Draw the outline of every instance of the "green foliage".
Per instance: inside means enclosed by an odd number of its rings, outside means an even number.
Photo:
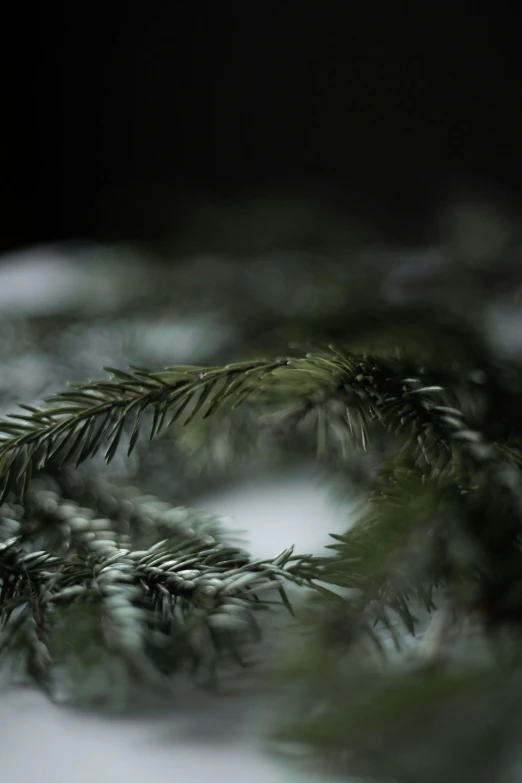
[[[203,420],[226,408],[232,410],[246,403],[270,412],[269,422],[290,430],[310,417],[315,423],[319,453],[341,453],[348,440],[369,449],[371,434],[376,428],[383,429],[401,445],[391,473],[375,488],[374,501],[360,522],[337,544],[338,556],[325,564],[314,560],[315,575],[327,582],[387,594],[381,583],[389,559],[415,538],[411,525],[425,531],[436,510],[440,517],[441,497],[454,493],[453,505],[468,493],[475,504],[482,487],[493,488],[516,513],[522,501],[522,487],[517,467],[513,464],[514,449],[507,451],[488,441],[467,423],[463,412],[454,406],[456,395],[433,382],[434,374],[424,370],[416,377],[411,375],[411,365],[400,359],[378,359],[333,349],[299,357],[280,357],[274,361],[247,362],[219,367],[174,367],[157,373],[134,368],[129,372],[111,369],[112,379],[79,384],[50,398],[42,409],[30,408],[23,414],[14,414],[1,425],[4,436],[0,448],[4,497],[16,491],[25,503],[33,469],[40,470],[72,461],[76,466],[95,455],[103,444],[107,463],[112,460],[123,438],[131,455],[148,416],[147,428],[151,438],[179,423],[186,427],[196,419]],[[468,537],[475,537],[486,558],[498,549],[492,533],[474,522],[474,531],[466,530]],[[436,582],[451,567],[447,564],[427,573]],[[406,608],[406,597],[397,593],[397,582],[394,578],[395,601]],[[499,550],[506,546],[508,531],[499,531]],[[433,547],[421,539],[415,544],[423,553]]]
[[[479,306],[466,310],[453,294],[446,309],[404,306],[371,310],[369,285],[350,271],[357,296],[348,314],[341,290],[325,319],[328,297],[319,297],[287,324],[260,306],[249,324],[275,347],[293,336],[335,338],[335,346],[273,358],[213,366],[175,366],[164,370],[110,369],[111,378],[75,384],[49,396],[42,407],[26,406],[0,423],[0,620],[0,657],[17,674],[35,681],[57,699],[104,695],[114,680],[124,689],[147,686],[158,694],[174,688],[174,674],[193,672],[206,683],[213,681],[219,662],[248,663],[252,641],[257,641],[262,611],[289,604],[284,585],[306,587],[301,603],[295,589],[290,595],[297,617],[279,690],[287,699],[276,734],[341,774],[360,773],[397,781],[499,781],[520,724],[520,626],[522,618],[522,420],[519,403],[522,380],[520,366],[495,354],[474,324]],[[100,456],[113,465],[122,453],[145,462],[156,446],[178,483],[189,481],[189,467],[219,460],[216,442],[230,465],[241,449],[277,460],[290,439],[299,454],[316,452],[328,476],[350,493],[362,495],[359,515],[324,557],[294,555],[291,548],[270,560],[253,561],[212,518],[107,480]],[[475,270],[473,302],[489,277],[483,270]],[[449,274],[440,287],[447,293],[455,279]],[[501,736],[505,745],[494,751],[491,744]]]
[[[385,671],[369,664],[371,658],[367,649],[349,657],[327,656],[322,648],[300,665],[293,664],[286,673],[285,682],[292,676],[297,684],[291,692],[291,704],[284,706],[295,722],[283,725],[275,717],[277,741],[300,755],[302,763],[314,767],[320,757],[322,767],[339,778],[350,780],[357,774],[364,780],[403,781],[407,783],[473,780],[479,783],[502,779],[516,780],[517,768],[516,747],[520,738],[518,722],[520,714],[520,673],[478,662],[462,664],[429,672],[396,670]]]
[[[64,670],[69,678],[73,669],[93,667],[93,655],[119,664],[131,686],[167,687],[171,674],[196,668],[209,678],[221,652],[241,662],[240,648],[250,639],[258,637],[255,613],[268,609],[276,596],[288,605],[283,582],[302,582],[303,563],[289,549],[270,561],[253,561],[244,550],[220,542],[218,521],[189,509],[173,508],[150,497],[138,495],[112,487],[113,519],[97,517],[93,509],[62,499],[58,493],[36,487],[29,492],[23,511],[18,506],[2,508],[1,531],[6,537],[0,545],[0,600],[3,629],[0,639],[0,653],[30,677],[56,697],[63,687]],[[42,541],[52,546],[52,553],[36,549]],[[125,514],[118,513],[118,500],[125,505]],[[91,684],[91,698],[101,694]]]
[[[333,350],[328,352],[307,354],[304,358],[281,357],[274,361],[247,362],[219,367],[175,367],[156,373],[134,368],[129,372],[111,369],[113,379],[79,384],[50,398],[42,410],[24,405],[25,414],[12,414],[0,426],[4,436],[0,444],[0,476],[4,499],[11,490],[23,493],[34,468],[42,470],[50,461],[59,460],[61,465],[74,457],[77,465],[96,455],[102,444],[106,443],[105,460],[112,460],[124,435],[128,434],[128,455],[134,450],[146,414],[151,413],[150,439],[182,418],[185,427],[196,417],[208,418],[224,406],[234,408],[245,402],[281,405],[286,402],[295,405],[289,417],[294,425],[312,410],[318,411],[320,436],[324,437],[323,427],[332,421],[367,443],[369,422],[379,420],[391,431],[404,427],[411,432],[410,442],[416,441],[425,461],[432,459],[427,450],[441,444],[443,456],[457,438],[470,440],[476,437],[464,429],[459,412],[430,402],[433,392],[443,392],[442,387],[423,385],[419,378],[405,377],[402,363],[352,356]],[[467,450],[477,458],[486,447],[474,445]],[[321,414],[327,415],[329,421],[324,423]]]

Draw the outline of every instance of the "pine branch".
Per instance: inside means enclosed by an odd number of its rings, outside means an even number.
[[[75,453],[77,464],[94,455],[104,439],[109,443],[105,455],[108,462],[113,457],[123,436],[125,426],[130,423],[128,452],[132,451],[141,430],[145,414],[152,410],[151,438],[173,422],[182,421],[186,426],[197,417],[209,417],[225,406],[236,407],[247,401],[268,406],[285,407],[289,402],[295,407],[285,418],[294,427],[309,414],[317,415],[319,447],[327,450],[329,433],[343,431],[367,448],[372,426],[381,425],[393,436],[403,438],[402,453],[427,481],[435,481],[443,474],[452,475],[467,492],[478,482],[496,487],[498,492],[509,499],[518,520],[514,528],[499,531],[495,551],[508,546],[519,533],[522,510],[522,482],[517,468],[506,462],[496,445],[488,443],[479,432],[468,427],[462,412],[449,404],[451,397],[442,387],[408,374],[404,362],[354,356],[335,349],[326,352],[310,353],[303,357],[281,357],[274,361],[249,362],[209,369],[178,367],[155,373],[135,368],[131,374],[112,369],[113,381],[94,381],[58,395],[47,402],[51,406],[40,410],[34,409],[1,425],[6,435],[0,447],[4,493],[28,486],[33,465],[40,468],[58,456],[62,463]],[[386,538],[383,532],[380,545],[372,550],[372,560],[366,571],[375,577],[374,562]],[[404,598],[398,593],[396,599],[407,622],[411,624]],[[388,524],[385,531],[393,536],[388,550],[395,551],[394,524]],[[475,530],[479,539],[483,532]]]
[[[402,469],[383,474],[369,499],[363,504],[359,514],[349,531],[343,535],[332,535],[336,543],[329,546],[336,554],[331,558],[325,558],[319,568],[318,578],[323,582],[358,591],[359,598],[352,601],[353,610],[371,616],[371,621],[388,624],[387,611],[392,610],[400,615],[407,629],[413,633],[415,624],[409,605],[411,598],[416,599],[428,613],[435,607],[433,595],[447,568],[446,553],[437,546],[447,509],[445,496],[451,488],[438,481],[424,482],[413,472]]]
[[[169,690],[173,673],[189,669],[213,681],[217,664],[230,656],[240,664],[260,633],[255,616],[280,604],[291,610],[284,583],[309,584],[314,574],[309,558],[296,557],[291,548],[272,560],[253,561],[244,550],[226,543],[218,518],[190,509],[176,508],[132,487],[118,487],[102,478],[65,471],[60,477],[65,496],[46,487],[46,482],[32,481],[22,505],[5,503],[0,512],[0,657],[54,695],[64,688],[68,698],[99,669],[115,668],[113,675],[130,685]]]
[[[0,444],[0,484],[4,500],[11,491],[25,492],[33,469],[42,469],[52,460],[64,464],[74,457],[77,465],[96,455],[103,443],[107,444],[104,458],[110,463],[124,435],[128,434],[128,453],[132,453],[147,413],[152,412],[151,438],[179,419],[187,426],[197,415],[207,419],[225,405],[234,408],[246,401],[269,404],[299,403],[297,415],[292,414],[296,423],[314,409],[339,417],[366,446],[368,439],[368,417],[379,418],[383,409],[397,408],[396,414],[410,416],[423,411],[404,395],[430,391],[430,389],[403,389],[399,369],[388,362],[377,363],[371,357],[360,359],[333,350],[300,358],[282,357],[273,362],[249,362],[217,368],[177,367],[154,373],[139,369],[126,372],[112,369],[113,379],[80,384],[47,400],[44,408],[38,409],[22,406],[27,413],[13,414],[0,423],[0,431],[4,436]]]
[[[26,543],[51,548],[63,556],[72,553],[119,548],[134,548],[147,549],[161,539],[176,544],[182,542],[221,543],[230,537],[229,531],[223,529],[220,518],[196,509],[174,506],[150,494],[144,494],[135,486],[120,486],[96,474],[65,469],[56,473],[52,489],[47,487],[47,482],[33,481],[22,506],[4,504],[0,518],[0,538],[4,526],[8,535],[20,535]]]
[[[48,620],[45,609],[47,597],[47,583],[54,569],[61,564],[60,558],[42,551],[28,553],[21,548],[16,537],[0,543],[0,622],[4,629],[0,637],[0,654],[16,640],[23,639],[28,670],[39,684],[49,691],[51,656],[48,645]],[[15,619],[11,621],[13,614]]]
[[[0,603],[3,628],[0,637],[0,654],[12,661],[21,655],[26,657],[25,671],[52,693],[58,670],[68,663],[75,666],[94,648],[114,662],[119,660],[131,683],[153,685],[188,663],[203,670],[213,666],[224,652],[240,661],[244,643],[259,637],[255,615],[279,602],[289,607],[284,582],[309,583],[307,562],[288,549],[272,560],[252,561],[245,551],[220,542],[208,532],[208,518],[199,519],[201,531],[197,530],[196,512],[177,511],[179,521],[170,520],[171,537],[145,549],[121,549],[118,533],[112,530],[110,520],[101,520],[70,501],[56,502],[49,492],[40,492],[39,500],[31,499],[31,535],[24,535],[24,519],[20,521],[19,535],[0,544]],[[52,516],[56,523],[55,535],[63,534],[62,557],[28,550],[38,537],[34,529],[34,511],[39,503],[49,529]],[[68,639],[76,646],[72,662]]]
[[[1,501],[5,499],[11,490],[25,491],[34,468],[41,469],[52,459],[65,463],[75,455],[77,465],[97,454],[103,442],[107,444],[105,459],[109,463],[116,452],[128,423],[133,422],[132,430],[129,434],[128,453],[132,452],[141,429],[144,416],[150,410],[153,414],[150,437],[158,435],[165,426],[170,413],[169,425],[185,414],[185,424],[199,413],[208,416],[226,402],[231,405],[238,404],[243,396],[254,394],[256,381],[273,368],[274,364],[261,361],[227,366],[223,368],[173,368],[157,374],[135,368],[131,373],[110,369],[115,379],[96,381],[77,385],[70,391],[64,391],[47,400],[47,406],[41,410],[23,406],[28,412],[24,414],[12,414],[0,424],[0,431],[4,436],[0,444],[0,485],[2,489]]]

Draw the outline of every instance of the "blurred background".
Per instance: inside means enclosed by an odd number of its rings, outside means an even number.
[[[339,203],[349,215],[363,213],[409,241],[426,232],[435,209],[455,187],[483,188],[498,195],[519,194],[521,178],[518,41],[515,20],[501,7],[479,9],[464,2],[450,9],[406,3],[399,8],[380,3],[337,3],[220,4],[162,4],[146,10],[137,2],[116,3],[82,12],[62,2],[27,10],[10,6],[5,26],[17,51],[4,72],[2,115],[1,250],[61,240],[159,240],[173,237],[185,219],[187,205],[238,200],[259,192],[272,196],[279,191]]]
[[[4,72],[0,157],[0,409],[3,416],[21,402],[33,404],[72,381],[100,376],[102,366],[198,364],[227,362],[344,337],[366,340],[384,308],[444,308],[447,317],[482,321],[491,342],[513,357],[522,349],[519,201],[522,195],[520,72],[517,27],[501,8],[400,6],[377,3],[154,4],[112,2],[102,9],[65,4],[12,8],[6,30],[17,50]],[[38,781],[85,780],[103,772],[107,780],[137,780],[147,773],[160,783],[187,768],[196,780],[291,780],[291,773],[263,755],[253,735],[259,714],[250,702],[205,702],[203,711],[186,706],[176,716],[114,722],[57,709],[38,695],[10,689],[0,702],[5,783],[24,783],[38,771]],[[320,551],[327,533],[347,528],[347,506],[337,507],[310,455],[286,454],[281,464],[259,446],[247,421],[233,444],[217,427],[205,452],[189,440],[180,454],[166,453],[164,442],[145,446],[130,460],[116,459],[110,473],[174,504],[200,505],[230,518],[232,528],[244,531],[253,556],[267,556],[296,541],[303,551]],[[29,746],[32,752],[21,758],[13,749]],[[185,470],[187,449],[194,467]]]

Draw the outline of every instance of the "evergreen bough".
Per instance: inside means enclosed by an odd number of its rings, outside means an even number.
[[[314,630],[315,645],[306,645],[305,661],[290,668],[304,690],[312,689],[322,707],[295,726],[296,737],[342,764],[374,750],[387,759],[387,732],[398,733],[395,711],[408,723],[417,714],[419,693],[444,705],[462,689],[474,697],[478,678],[483,685],[507,672],[480,658],[462,671],[449,652],[456,632],[466,621],[480,620],[485,640],[497,643],[500,630],[513,629],[515,640],[522,615],[522,495],[521,454],[512,436],[504,443],[491,440],[467,419],[477,413],[476,388],[471,389],[467,406],[464,390],[478,385],[457,371],[438,384],[436,368],[415,370],[405,359],[352,354],[334,347],[308,354],[213,367],[173,367],[160,372],[110,370],[111,378],[77,385],[2,421],[0,450],[2,493],[0,561],[2,656],[23,657],[28,674],[54,696],[66,661],[74,667],[89,644],[122,661],[129,683],[154,686],[184,665],[214,667],[223,651],[241,661],[241,644],[257,631],[256,612],[269,607],[274,593],[289,607],[284,584],[308,585],[316,595],[302,615]],[[262,411],[272,427],[286,435],[301,422],[312,421],[319,449],[336,473],[343,470],[343,457],[352,445],[369,450],[374,436],[387,432],[393,443],[372,475],[373,488],[355,525],[334,540],[331,557],[294,556],[292,547],[269,561],[252,561],[246,553],[221,541],[217,521],[102,482],[91,491],[103,513],[103,495],[109,496],[105,515],[37,484],[41,475],[64,481],[60,466],[84,463],[102,448],[108,462],[124,444],[130,454],[141,434],[154,435],[246,405]],[[434,611],[438,616],[435,633],[429,627],[414,654],[413,672],[404,668],[403,635],[396,625],[397,617],[413,636]],[[392,703],[380,714],[373,693],[381,682]],[[336,660],[333,669],[306,658],[320,654]],[[516,672],[516,644],[507,649],[501,648]]]
[[[176,688],[176,675],[194,676],[205,684],[217,682],[229,663],[248,664],[254,642],[262,651],[263,614],[279,605],[294,614],[272,677],[284,702],[272,725],[275,743],[338,774],[420,783],[516,780],[522,722],[520,634],[522,615],[522,464],[521,369],[517,362],[496,356],[475,325],[478,308],[455,318],[461,302],[451,301],[445,310],[404,306],[376,316],[364,295],[348,314],[343,307],[326,319],[322,310],[295,318],[283,338],[328,332],[337,343],[305,353],[216,366],[177,366],[158,371],[132,366],[125,370],[110,368],[106,379],[73,384],[38,406],[23,406],[0,423],[0,661],[13,677],[35,682],[54,699],[89,699],[120,677],[121,693],[147,689],[157,698]],[[340,495],[360,498],[360,508],[346,534],[333,536],[329,556],[312,556],[290,547],[268,560],[253,560],[241,547],[232,545],[219,520],[107,479],[99,465],[101,455],[109,463],[125,450],[132,458],[148,438],[190,445],[185,457],[210,450],[210,436],[240,432],[232,448],[265,449],[276,457],[284,448],[312,446]],[[282,326],[260,311],[249,320],[252,338]],[[477,272],[469,303],[488,279]],[[102,668],[107,679],[96,686],[92,673]]]

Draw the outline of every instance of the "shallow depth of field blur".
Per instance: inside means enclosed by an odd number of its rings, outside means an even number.
[[[453,200],[435,217],[429,241],[401,242],[340,208],[309,201],[273,197],[228,204],[213,204],[190,211],[177,235],[163,245],[98,245],[79,242],[27,248],[0,258],[0,415],[14,412],[17,403],[35,404],[68,383],[103,376],[102,367],[136,365],[154,369],[177,364],[217,364],[313,348],[335,340],[351,323],[353,344],[367,338],[383,307],[400,309],[410,303],[431,309],[443,300],[446,311],[481,319],[491,342],[512,357],[522,353],[522,319],[519,314],[522,274],[517,247],[521,228],[509,213],[484,199]],[[114,717],[52,705],[43,695],[21,685],[2,691],[0,702],[2,769],[0,779],[6,783],[85,781],[93,779],[139,781],[145,777],[157,783],[189,777],[194,781],[286,781],[307,779],[264,751],[258,730],[265,705],[258,688],[220,696],[193,692],[189,687],[171,711]],[[191,476],[179,478],[160,441],[146,444],[130,459],[120,453],[107,471],[173,504],[203,507],[224,517],[227,528],[236,532],[255,557],[269,556],[294,543],[304,552],[320,552],[329,534],[347,529],[350,505],[340,504],[321,476],[321,465],[290,452],[287,463],[275,465],[250,441],[245,451],[218,440],[210,445],[213,466],[196,459]],[[452,298],[452,274],[469,280],[467,301]],[[501,270],[494,264],[505,247],[514,248]],[[420,336],[405,329],[400,338],[414,341]]]

